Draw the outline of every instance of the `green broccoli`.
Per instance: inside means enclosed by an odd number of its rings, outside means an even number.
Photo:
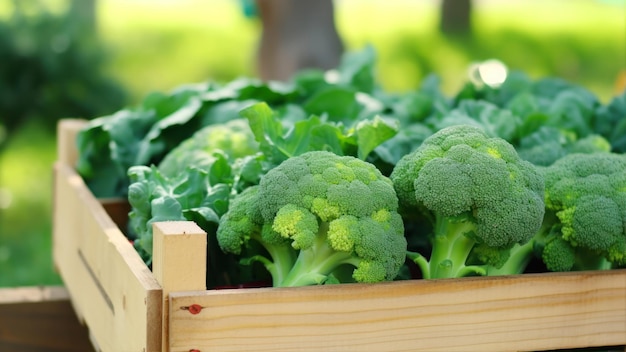
[[[240,193],[233,196],[229,206],[229,210],[221,217],[217,231],[217,237],[218,243],[223,252],[238,255],[244,258],[242,262],[249,264],[255,261],[262,263],[270,274],[274,282],[282,282],[287,275],[297,256],[296,250],[290,246],[288,240],[279,236],[271,230],[271,226],[264,226],[263,221],[258,204],[259,200],[258,195],[259,186],[255,185],[247,188]],[[273,262],[267,259],[266,255],[273,259]]]
[[[611,152],[611,145],[605,138],[597,134],[590,134],[584,137],[576,139],[576,135],[565,130],[554,127],[547,126],[543,126],[534,132],[520,139],[520,142],[515,147],[520,157],[525,160],[529,161],[538,166],[548,166],[567,154],[580,153]]]
[[[432,226],[430,256],[426,257],[419,253],[408,252],[408,257],[418,265],[424,278],[445,278],[475,275],[487,275],[489,267],[501,268],[509,258],[509,250],[515,243],[524,243],[531,239],[541,226],[544,213],[544,184],[542,176],[534,165],[521,159],[511,144],[498,137],[490,137],[480,128],[467,125],[455,125],[440,130],[426,139],[420,147],[400,160],[390,176],[394,184],[404,217],[409,218],[417,214],[430,219]]]
[[[546,192],[545,196],[546,216],[544,231],[536,236],[535,246],[548,270],[553,271],[588,270],[599,270],[626,265],[626,155],[614,153],[596,153],[594,154],[570,154],[560,159],[544,170]]]
[[[261,262],[272,275],[273,286],[302,286],[328,283],[349,282],[377,282],[395,279],[405,261],[405,255],[407,247],[402,219],[397,211],[398,201],[392,182],[370,163],[350,156],[341,156],[325,151],[313,151],[289,158],[263,176],[258,186],[252,186],[233,198],[228,211],[220,220],[217,232],[218,243],[224,252],[246,255],[245,263]],[[263,250],[257,249],[260,244]]]

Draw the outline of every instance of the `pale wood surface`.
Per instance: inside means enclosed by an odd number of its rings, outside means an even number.
[[[177,293],[170,293],[170,327],[172,351],[188,351],[192,349],[203,351],[407,351],[527,351],[626,344],[626,269],[605,272],[525,275],[512,277],[476,278],[426,281],[422,280],[370,285],[343,285],[286,289],[275,288]],[[197,303],[204,308],[195,316],[183,308]]]
[[[75,138],[77,132],[86,122],[79,120],[70,120],[59,123],[59,159],[54,168],[55,174],[53,228],[53,255],[56,266],[72,299],[72,303],[79,317],[88,326],[97,348],[106,351],[159,351],[161,347],[161,288],[149,269],[143,262],[131,244],[84,183],[73,167],[76,159]]]
[[[206,276],[207,234],[197,225],[193,222],[185,221],[172,221],[170,222],[158,222],[153,225],[153,273],[162,288],[162,310],[163,314],[162,337],[162,346],[168,346],[169,334],[168,316],[169,302],[169,293],[175,291],[206,290]]]
[[[81,119],[61,119],[57,125],[57,161],[64,164],[74,166],[78,158],[78,152],[76,142],[76,137],[81,128],[82,128],[87,124],[87,120]]]
[[[106,351],[142,351],[145,347],[149,351],[160,351],[161,309],[161,289],[148,267],[143,262],[131,244],[88,190],[80,178],[71,167],[61,164],[56,165],[55,209],[53,231],[53,254],[56,266],[62,277],[65,285],[72,296],[72,301],[79,316],[86,322],[99,349]]]
[[[70,296],[65,288],[61,286],[39,286],[33,287],[29,286],[27,287],[22,287],[0,288],[0,304],[6,304],[32,302],[51,301],[69,300]]]

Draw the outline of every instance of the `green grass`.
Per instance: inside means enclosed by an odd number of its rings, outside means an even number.
[[[469,41],[446,38],[437,33],[438,9],[433,1],[391,0],[345,0],[337,2],[337,26],[348,49],[357,49],[368,43],[377,48],[379,80],[386,90],[399,91],[413,89],[427,74],[435,73],[441,77],[444,90],[451,94],[465,82],[469,63],[496,57],[512,68],[523,70],[535,77],[551,75],[561,77],[589,88],[605,101],[615,94],[614,82],[619,72],[626,69],[626,20],[623,1],[604,2],[587,0],[517,1],[481,1],[474,11],[474,37]],[[187,1],[147,0],[99,0],[98,31],[110,50],[108,73],[119,81],[131,95],[130,106],[152,91],[168,91],[185,83],[210,80],[227,81],[241,75],[255,76],[253,63],[260,26],[257,20],[244,17],[236,0]],[[53,133],[31,124],[16,133],[0,158],[0,188],[11,194],[10,206],[0,209],[0,286],[19,286],[58,283],[60,279],[54,272],[51,256],[52,166],[55,156],[55,139]]]
[[[20,286],[58,284],[62,281],[55,272],[51,252],[51,229],[52,165],[56,155],[56,151],[54,135],[35,124],[28,124],[11,138],[4,152],[0,156],[0,184],[3,190],[1,203],[6,207],[0,207],[0,286]]]
[[[183,2],[163,1],[149,2],[112,0],[99,3],[99,28],[102,39],[106,42],[111,50],[111,59],[110,72],[130,91],[132,100],[136,102],[152,91],[168,91],[181,84],[208,80],[227,81],[241,75],[253,75],[252,64],[255,42],[258,30],[258,22],[246,19],[240,12],[236,1],[187,1]]]
[[[479,2],[475,8],[472,16],[474,35],[469,41],[446,38],[437,31],[438,21],[438,8],[431,2],[395,1],[391,2],[377,1],[358,2],[345,0],[345,7],[339,7],[338,24],[349,47],[357,47],[369,42],[374,44],[380,54],[379,71],[381,81],[388,90],[409,90],[418,85],[425,75],[435,73],[441,77],[444,90],[449,93],[455,92],[466,80],[466,69],[472,62],[495,58],[502,60],[509,68],[522,70],[537,78],[550,75],[561,77],[589,88],[605,101],[615,94],[614,83],[620,71],[626,69],[626,21],[624,2],[613,4],[597,1],[580,1],[553,0],[537,2],[517,1],[509,2],[487,1]],[[380,21],[387,18],[394,21]]]

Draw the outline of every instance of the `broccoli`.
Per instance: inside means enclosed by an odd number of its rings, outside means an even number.
[[[276,283],[283,281],[297,257],[297,252],[289,243],[288,239],[276,236],[276,232],[271,231],[271,226],[264,226],[262,217],[260,213],[258,193],[259,185],[249,187],[235,195],[229,205],[229,209],[220,220],[217,232],[217,238],[220,248],[226,253],[231,253],[243,257],[242,262],[248,264],[257,261],[263,264]],[[266,255],[272,258],[273,262],[268,259]],[[260,248],[264,251],[260,254]]]
[[[327,151],[311,151],[287,159],[262,177],[259,185],[250,187],[234,197],[227,212],[220,220],[217,232],[218,243],[224,252],[242,254],[244,263],[261,262],[272,275],[273,286],[280,287],[350,282],[378,282],[395,279],[405,261],[407,248],[402,218],[397,211],[398,200],[390,179],[382,175],[374,165],[351,156],[341,156]]]
[[[543,228],[544,232],[537,234],[534,240],[536,249],[549,271],[589,270],[601,270],[626,265],[626,155],[614,153],[568,154],[544,170],[546,218]]]
[[[626,89],[621,94],[615,95],[608,104],[601,104],[597,106],[593,119],[593,132],[602,135],[610,142],[612,151],[619,153],[623,153],[626,152],[626,119],[623,117],[626,116]]]
[[[605,138],[597,134],[590,134],[584,137],[577,139],[575,135],[559,128],[547,126],[543,126],[534,132],[521,138],[519,144],[515,146],[520,157],[525,160],[529,161],[538,166],[548,166],[567,154],[578,153],[584,153],[607,152],[611,151],[611,145]]]
[[[424,278],[445,278],[478,275],[488,275],[488,267],[503,267],[509,257],[509,251],[514,244],[528,242],[541,226],[544,214],[544,184],[542,176],[534,165],[521,159],[511,144],[500,137],[490,137],[480,128],[468,125],[455,125],[440,130],[425,140],[422,145],[399,161],[390,175],[398,196],[403,216],[408,219],[415,215],[424,216],[433,224],[430,236],[430,256],[426,257],[419,253],[407,251],[409,257],[418,265]]]

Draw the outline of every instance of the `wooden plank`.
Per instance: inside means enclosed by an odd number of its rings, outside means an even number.
[[[626,269],[601,272],[535,274],[507,277],[488,277],[442,280],[418,280],[368,285],[344,285],[291,288],[274,288],[170,293],[170,343],[173,351],[242,351],[246,350],[263,351],[402,351],[527,351],[626,344]],[[199,313],[193,314],[186,308],[195,304],[203,307]]]
[[[163,298],[162,307],[163,316],[162,329],[162,345],[164,350],[169,351],[165,346],[169,346],[169,326],[168,322],[169,296],[170,292],[177,291],[206,290],[207,240],[207,233],[193,222],[185,221],[171,221],[169,222],[160,222],[153,224],[153,271],[156,278],[161,285]]]
[[[58,162],[55,166],[55,188],[53,224],[53,255],[58,270],[72,298],[73,305],[81,318],[89,326],[95,345],[103,351],[161,351],[161,288],[149,269],[142,261],[132,246],[98,201],[87,188],[82,180],[72,167]]]
[[[44,301],[56,301],[67,300],[69,299],[69,295],[66,289],[61,286],[41,286],[33,287],[27,286],[29,287],[20,287],[0,288],[0,304],[8,304],[32,302],[36,303]]]
[[[78,159],[78,152],[76,142],[76,137],[80,130],[87,124],[87,120],[81,119],[61,119],[57,125],[57,161],[73,167]]]
[[[62,287],[21,287],[17,288],[0,288],[0,351],[20,351],[24,352],[47,351],[87,352],[94,351],[90,341],[87,328],[79,322],[72,308],[67,291]]]

